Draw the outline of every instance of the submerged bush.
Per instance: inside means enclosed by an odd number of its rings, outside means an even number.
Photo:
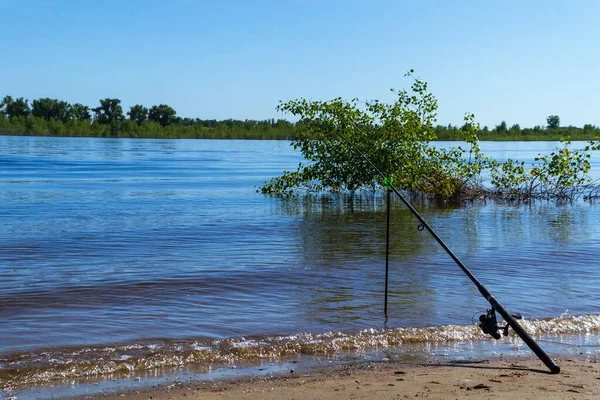
[[[565,141],[551,155],[539,156],[534,165],[528,168],[521,162],[512,160],[502,163],[488,158],[480,151],[478,135],[479,125],[475,123],[473,114],[466,114],[460,134],[468,147],[436,148],[430,143],[437,138],[434,126],[436,120],[437,100],[428,90],[427,82],[413,77],[412,70],[407,75],[413,80],[409,90],[394,91],[396,100],[390,104],[379,101],[345,100],[338,98],[328,101],[313,101],[298,99],[280,103],[277,109],[300,118],[291,145],[303,154],[305,161],[300,163],[296,171],[284,171],[282,175],[264,183],[259,189],[260,193],[282,196],[308,192],[323,193],[355,192],[361,190],[379,190],[384,183],[376,168],[392,180],[398,189],[432,198],[454,201],[486,197],[502,197],[516,199],[528,199],[534,197],[559,198],[575,198],[589,188],[589,153],[600,148],[598,140],[590,142],[584,149],[572,150],[569,141]],[[491,177],[491,188],[483,187],[481,175],[485,170]]]
[[[597,197],[598,187],[593,185],[589,176],[591,151],[596,151],[600,149],[600,143],[597,139],[589,142],[582,149],[572,149],[570,140],[561,140],[561,145],[547,155],[539,155],[535,159],[535,163],[527,168],[523,162],[510,159],[503,163],[493,160],[487,160],[486,167],[490,169],[491,173],[494,195],[506,198],[527,200],[533,198],[543,198],[548,199],[552,198],[573,200],[583,195],[586,199]]]

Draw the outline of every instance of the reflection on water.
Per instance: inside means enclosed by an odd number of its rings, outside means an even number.
[[[595,311],[599,274],[592,261],[599,253],[595,226],[589,223],[590,218],[598,218],[596,207],[585,204],[558,206],[546,203],[538,203],[518,206],[488,202],[458,207],[433,208],[427,205],[417,205],[418,210],[483,283],[504,303],[536,317],[560,315],[564,312],[583,313]],[[356,322],[355,329],[379,325],[381,321],[381,310],[383,303],[385,240],[385,199],[377,197],[355,199],[350,207],[348,198],[325,202],[307,199],[281,208],[290,215],[302,213],[301,223],[296,231],[301,246],[304,264],[319,272],[319,279],[328,282],[321,290],[305,285],[301,298],[306,299],[306,316],[335,330],[335,321]],[[396,326],[425,326],[464,320],[469,309],[476,311],[488,306],[473,285],[426,231],[419,231],[417,221],[403,206],[400,201],[394,201],[391,210],[390,267],[390,323]],[[566,284],[572,287],[574,279],[579,281],[580,290],[564,290]],[[572,277],[575,268],[578,277]]]
[[[16,353],[30,360],[42,350],[61,353],[66,346],[76,353],[87,348],[143,346],[147,343],[178,341],[212,346],[218,340],[264,340],[268,337],[340,333],[351,336],[369,329],[463,326],[471,323],[471,316],[488,306],[475,287],[426,232],[417,230],[417,222],[397,199],[392,203],[391,230],[389,320],[384,327],[383,300],[386,207],[382,196],[307,198],[286,201],[255,194],[255,187],[286,169],[294,169],[301,157],[284,142],[0,137],[0,201],[3,205],[0,228],[0,356],[10,361]],[[417,209],[460,258],[509,310],[534,318],[597,314],[600,301],[600,273],[594,262],[599,257],[600,207],[587,203],[560,205],[544,202],[518,205],[490,202],[450,206],[416,203]],[[512,157],[511,150],[530,158],[549,145],[528,142],[543,149],[503,149],[503,143],[485,143],[499,157]],[[42,357],[40,365],[51,369]],[[298,346],[293,340],[285,346]]]

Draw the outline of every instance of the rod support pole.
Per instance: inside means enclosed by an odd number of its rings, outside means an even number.
[[[388,313],[387,315],[388,305],[388,294],[389,272],[389,253],[390,231],[390,206],[392,189],[387,189],[387,212],[386,235],[386,250],[385,273],[385,285],[384,308],[384,315],[387,319]]]

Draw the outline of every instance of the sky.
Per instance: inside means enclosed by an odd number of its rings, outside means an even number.
[[[461,1],[433,0],[168,0],[0,0],[0,96],[24,97],[30,100],[49,97],[96,107],[100,98],[117,97],[126,111],[134,104],[149,106],[165,103],[173,107],[179,116],[206,119],[242,119],[293,118],[275,110],[279,101],[301,98],[326,100],[338,97],[394,101],[390,88],[408,88],[411,82],[403,75],[413,68],[417,77],[426,81],[439,102],[438,120],[439,124],[461,124],[465,112],[472,112],[480,124],[491,128],[503,121],[523,127],[544,126],[548,115],[559,115],[562,125],[600,124],[600,0]]]

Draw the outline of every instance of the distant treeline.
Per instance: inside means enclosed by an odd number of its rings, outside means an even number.
[[[45,98],[34,100],[30,105],[28,100],[21,97],[15,99],[6,95],[0,104],[0,134],[56,136],[170,138],[241,139],[280,139],[289,140],[293,138],[296,124],[283,119],[253,120],[207,120],[179,117],[173,108],[165,104],[155,105],[149,108],[142,105],[133,105],[125,114],[119,99],[110,98],[100,99],[98,107],[92,108],[78,103],[72,104],[57,99]],[[600,135],[600,127],[587,124],[582,128],[571,126],[561,128],[559,116],[548,116],[546,126],[536,126],[532,128],[522,128],[517,124],[508,127],[504,121],[492,129],[483,126],[478,137],[482,140],[557,140],[568,137],[572,140],[588,140]],[[466,127],[437,125],[435,129],[438,140],[461,140],[461,133]]]
[[[0,134],[59,136],[122,137],[161,138],[251,139],[291,139],[294,131],[294,124],[283,119],[257,120],[205,120],[179,117],[173,108],[164,104],[157,105],[147,108],[141,105],[133,105],[125,115],[119,99],[101,99],[98,107],[92,108],[78,103],[72,104],[55,99],[45,98],[33,100],[30,107],[27,99],[5,96],[0,105]]]
[[[509,140],[520,141],[532,141],[559,140],[565,138],[569,138],[572,140],[591,140],[600,136],[600,127],[586,123],[583,127],[567,126],[560,126],[560,117],[556,115],[552,115],[547,117],[545,126],[538,125],[531,128],[521,128],[518,123],[509,127],[504,120],[492,129],[485,126],[479,130],[478,136],[480,140],[497,141]],[[467,126],[460,127],[451,125],[445,126],[437,125],[435,130],[438,140],[460,140],[461,136],[461,132],[466,130]]]

